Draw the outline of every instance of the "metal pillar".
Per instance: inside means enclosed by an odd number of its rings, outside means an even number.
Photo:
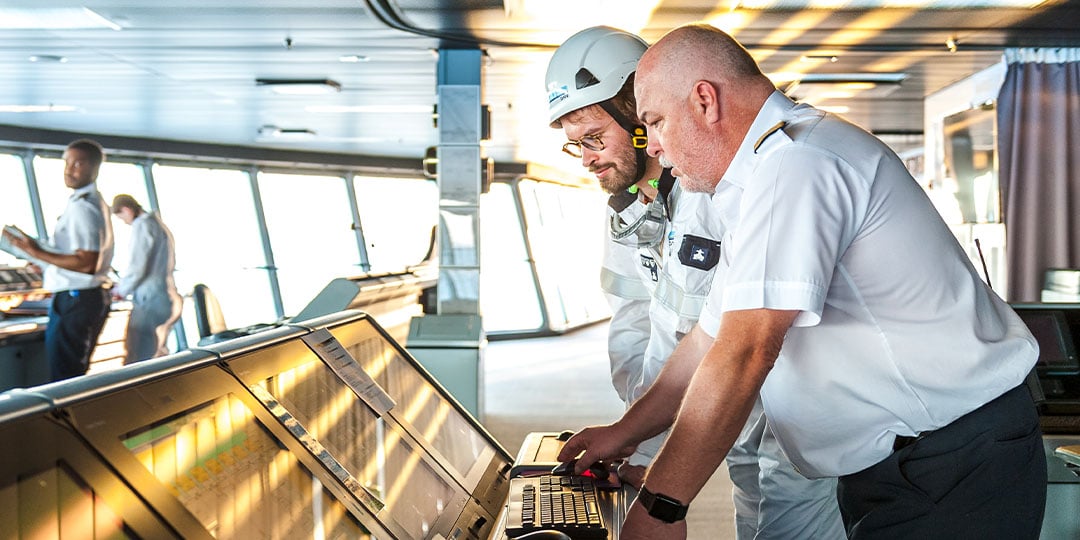
[[[438,62],[437,101],[439,143],[437,149],[437,181],[439,190],[437,314],[414,318],[411,322],[407,348],[458,401],[478,419],[482,413],[482,359],[486,338],[483,333],[479,308],[480,236],[479,209],[482,175],[480,142],[482,134],[481,78],[482,52],[478,49],[440,49]]]

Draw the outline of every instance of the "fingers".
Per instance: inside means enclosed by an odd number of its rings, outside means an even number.
[[[566,462],[577,457],[585,450],[588,445],[586,441],[589,428],[587,428],[572,436],[564,444],[557,457],[560,462]]]

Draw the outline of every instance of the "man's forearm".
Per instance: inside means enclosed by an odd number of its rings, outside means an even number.
[[[761,387],[779,352],[784,334],[797,312],[756,311],[725,314],[725,320],[716,342],[712,344],[693,376],[681,405],[672,433],[646,475],[645,484],[653,493],[662,493],[686,503],[693,499],[721,463],[741,432],[759,393]]]
[[[32,251],[28,251],[29,254],[41,261],[57,267],[76,272],[88,274],[93,274],[96,269],[98,257],[98,252],[94,251],[84,251],[80,250],[73,254],[65,254],[55,253],[39,248]]]

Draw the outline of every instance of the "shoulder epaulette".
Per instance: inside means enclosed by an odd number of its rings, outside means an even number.
[[[758,138],[754,146],[754,153],[756,154],[759,148],[764,142],[768,137],[785,127],[787,123],[784,121],[780,121],[771,127],[764,133]]]

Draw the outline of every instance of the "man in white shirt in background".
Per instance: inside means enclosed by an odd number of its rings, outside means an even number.
[[[176,289],[173,276],[175,261],[174,239],[170,231],[156,214],[146,211],[131,195],[121,194],[115,197],[112,204],[112,212],[126,224],[132,227],[130,243],[130,258],[120,282],[114,291],[114,296],[119,300],[130,295],[133,307],[129,317],[125,338],[126,352],[125,365],[167,354],[166,340],[169,332],[181,315],[182,299]]]
[[[107,206],[97,188],[96,179],[106,155],[99,143],[82,138],[69,144],[63,155],[65,185],[73,191],[53,230],[50,245],[44,247],[30,237],[9,237],[11,243],[44,265],[43,287],[54,295],[49,310],[49,321],[45,334],[46,357],[50,366],[52,382],[85,374],[89,366],[89,361],[111,307],[109,288],[111,283],[107,276],[113,257],[113,234]]]

